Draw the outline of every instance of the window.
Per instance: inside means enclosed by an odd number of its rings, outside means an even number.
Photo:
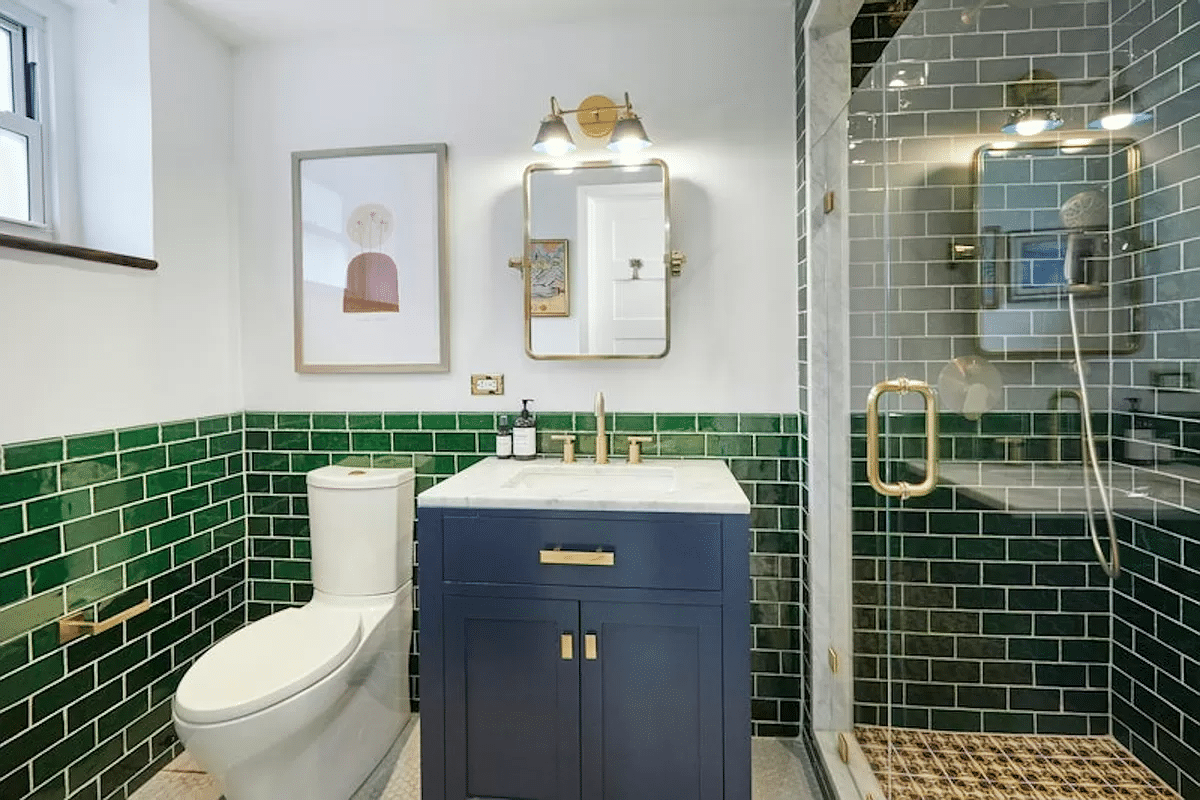
[[[37,55],[42,20],[8,0],[0,0],[0,222],[16,223],[20,225],[42,227],[46,222],[44,142],[44,127],[39,106],[39,79]]]

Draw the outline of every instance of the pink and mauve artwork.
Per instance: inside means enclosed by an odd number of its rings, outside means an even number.
[[[391,257],[381,251],[382,245],[391,237],[394,227],[394,217],[391,211],[381,204],[365,204],[354,210],[347,222],[347,235],[363,250],[348,263],[343,303],[343,313],[399,313],[399,295],[398,266]]]

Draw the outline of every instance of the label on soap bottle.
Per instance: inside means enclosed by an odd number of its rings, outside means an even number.
[[[533,459],[536,455],[536,427],[513,427],[512,452],[514,459]]]

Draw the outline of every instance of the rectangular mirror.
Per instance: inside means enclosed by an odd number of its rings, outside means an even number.
[[[668,352],[670,341],[669,310],[670,264],[668,172],[665,162],[653,160],[631,166],[610,162],[585,162],[566,168],[545,164],[530,165],[524,174],[525,206],[524,295],[527,355],[540,359],[662,358]]]
[[[979,305],[977,316],[977,343],[980,353],[1002,357],[1056,356],[1072,352],[1067,292],[1075,297],[1082,352],[1126,355],[1139,348],[1140,293],[1138,254],[1143,246],[1137,204],[1139,150],[1132,141],[1099,139],[1020,143],[1010,147],[985,146],[976,152],[972,166],[976,216]]]

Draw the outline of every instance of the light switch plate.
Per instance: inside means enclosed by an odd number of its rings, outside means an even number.
[[[471,393],[474,395],[500,395],[504,394],[504,378],[503,374],[472,374],[471,379]]]

